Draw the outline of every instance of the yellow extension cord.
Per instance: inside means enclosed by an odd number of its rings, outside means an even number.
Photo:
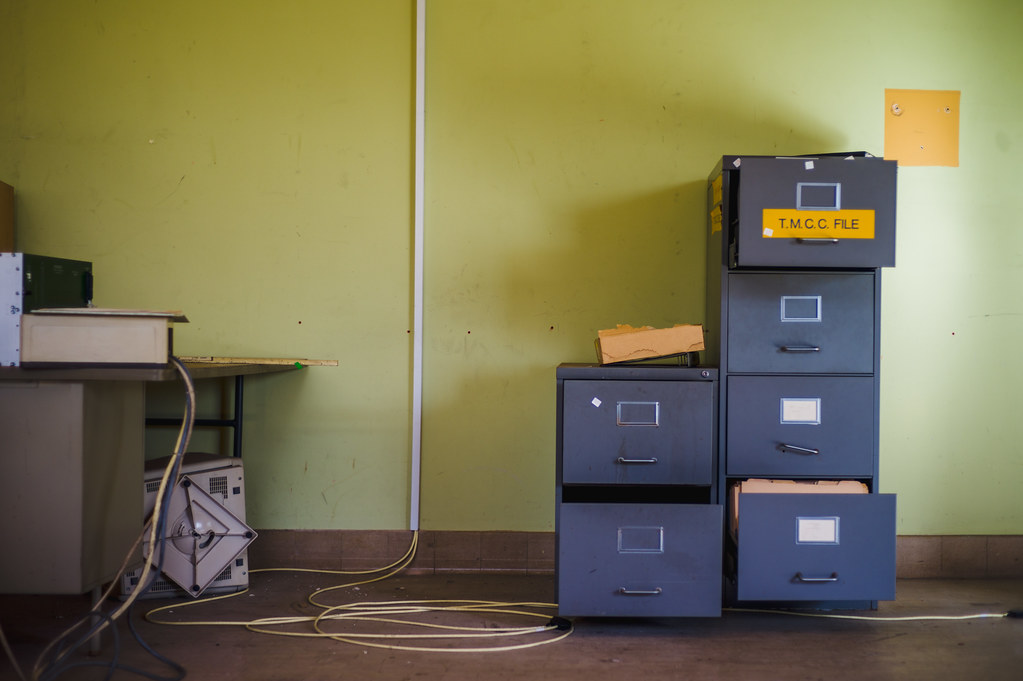
[[[403,557],[388,566],[372,570],[346,571],[282,568],[256,569],[251,573],[279,571],[340,575],[377,575],[371,578],[318,589],[307,597],[308,603],[323,610],[315,616],[280,616],[241,621],[206,620],[172,621],[157,618],[158,613],[243,595],[249,590],[190,602],[165,605],[148,611],[145,616],[148,622],[173,626],[240,626],[256,633],[292,637],[329,639],[349,644],[403,651],[473,653],[517,650],[539,646],[562,640],[572,633],[572,628],[549,624],[539,626],[503,627],[458,626],[415,621],[397,617],[429,613],[463,613],[496,614],[540,618],[550,621],[551,616],[525,609],[556,609],[556,604],[523,602],[515,603],[475,600],[418,600],[331,605],[318,600],[323,594],[384,580],[404,570],[413,560],[418,544],[418,531],[414,531],[410,547]],[[556,636],[526,643],[477,647],[462,647],[418,646],[383,642],[415,639],[424,640],[485,639],[547,633],[558,632]],[[440,631],[445,633],[333,633],[324,629],[325,623],[332,622],[367,622],[407,626]],[[288,631],[277,628],[307,624],[313,631]]]

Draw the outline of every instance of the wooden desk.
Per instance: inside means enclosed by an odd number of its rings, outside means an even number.
[[[169,364],[165,367],[78,367],[44,368],[0,367],[0,381],[16,380],[27,381],[78,381],[101,380],[158,381],[178,380],[180,376],[175,368]],[[228,377],[281,372],[299,369],[294,362],[304,366],[304,360],[285,360],[284,363],[267,361],[263,363],[240,361],[236,363],[220,362],[183,361],[194,380],[209,378]]]
[[[113,578],[142,525],[145,412],[145,384],[181,379],[177,370],[170,365],[164,368],[0,368],[0,546],[7,547],[0,568],[0,593],[83,593]],[[235,455],[240,455],[243,383],[244,376],[297,370],[298,365],[286,363],[258,363],[186,362],[193,379],[235,378],[235,411],[232,419],[210,419],[211,424],[235,427]]]
[[[261,363],[193,362],[185,361],[185,365],[194,381],[218,378],[233,379],[233,405],[232,416],[228,418],[195,418],[194,425],[198,427],[226,427],[232,429],[232,456],[242,457],[242,438],[245,376],[293,371],[302,366],[291,363]],[[146,418],[146,425],[151,426],[178,427],[181,423],[181,417],[155,417],[151,416]],[[157,380],[171,380],[180,378],[178,372],[171,367],[171,376]]]
[[[242,436],[245,376],[293,371],[312,363],[323,364],[323,360],[282,360],[274,359],[231,362],[225,358],[217,358],[218,361],[183,361],[194,381],[219,378],[234,379],[232,416],[228,418],[196,418],[194,424],[198,427],[226,427],[232,429],[232,455],[239,458],[242,454]],[[0,381],[118,381],[163,382],[181,380],[180,373],[171,365],[159,368],[117,367],[79,367],[43,368],[0,367]],[[181,426],[181,417],[147,417],[144,422],[148,426]],[[337,362],[327,362],[332,365]]]

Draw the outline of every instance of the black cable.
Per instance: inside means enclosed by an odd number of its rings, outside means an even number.
[[[121,636],[113,621],[108,613],[90,613],[89,617],[98,617],[109,625],[112,636],[113,653],[109,660],[89,660],[70,662],[47,669],[38,677],[39,681],[52,681],[72,670],[89,667],[102,667],[108,669],[105,679],[110,680],[116,671],[123,671],[157,681],[181,681],[187,673],[184,667],[158,652],[143,640],[132,619],[132,607],[127,612],[128,617],[127,622],[129,630],[142,649],[174,672],[172,676],[164,676],[128,665],[120,663],[122,653]],[[67,646],[66,650],[71,651],[83,646],[89,641],[99,627],[98,623],[71,645]],[[62,659],[57,654],[56,659]]]
[[[97,622],[92,625],[81,637],[69,645],[63,645],[55,651],[54,662],[61,662],[65,656],[87,644],[98,632],[102,625],[108,625],[112,633],[113,647],[113,656],[109,662],[98,661],[80,662],[73,662],[46,667],[38,677],[38,681],[50,681],[73,669],[83,666],[99,666],[110,667],[107,678],[112,675],[121,651],[119,634],[109,614],[103,612],[92,611],[78,621],[72,628],[76,627],[90,619],[98,618]],[[68,631],[66,635],[70,635],[73,629]]]
[[[187,672],[183,666],[158,652],[146,643],[138,632],[132,619],[130,607],[128,619],[128,627],[133,636],[140,646],[154,658],[176,672],[175,676],[168,677],[146,674],[142,674],[156,681],[179,681],[185,677]]]

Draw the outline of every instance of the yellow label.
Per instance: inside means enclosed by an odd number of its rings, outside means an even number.
[[[875,210],[865,209],[816,210],[778,209],[763,209],[762,238],[808,238],[873,239],[875,234]]]
[[[723,175],[718,175],[712,182],[712,204],[720,204],[722,201],[722,191]]]
[[[711,223],[711,233],[713,234],[722,230],[722,211],[720,206],[715,206],[711,211],[710,215]]]

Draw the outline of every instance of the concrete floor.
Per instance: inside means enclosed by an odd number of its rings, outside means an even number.
[[[729,612],[715,619],[577,619],[569,636],[556,642],[503,652],[413,652],[324,639],[288,637],[255,633],[238,626],[171,626],[143,621],[143,613],[155,607],[185,601],[164,599],[139,601],[131,616],[141,636],[156,651],[186,668],[188,679],[246,680],[351,679],[367,680],[572,678],[601,679],[725,679],[729,681],[883,679],[1000,681],[1023,679],[1023,619],[888,622],[809,618],[776,613]],[[318,599],[329,604],[426,599],[476,599],[506,602],[553,600],[553,575],[477,574],[402,575],[372,584],[329,592]],[[897,601],[882,603],[876,612],[841,613],[868,616],[961,615],[1023,608],[1023,580],[900,580]],[[340,577],[290,573],[262,573],[251,576],[250,591],[237,597],[159,614],[167,619],[252,621],[257,618],[320,613],[306,599],[315,589],[342,583]],[[0,596],[0,623],[26,675],[43,646],[89,607],[89,596]],[[536,618],[488,613],[426,613],[419,621],[486,628],[546,625],[548,612]],[[525,645],[549,640],[564,631],[519,636],[455,641],[395,639],[379,643],[452,648]],[[173,675],[140,648],[121,621],[120,662],[166,678]],[[321,627],[330,633],[395,631],[395,625],[373,622],[326,622]],[[110,663],[117,647],[107,634],[99,657],[80,652],[69,655],[69,662]],[[59,679],[104,679],[107,668],[74,668]],[[1,659],[0,680],[17,679],[9,660]],[[313,632],[310,624],[288,626],[289,631]],[[114,673],[113,679],[141,678],[124,670]]]

